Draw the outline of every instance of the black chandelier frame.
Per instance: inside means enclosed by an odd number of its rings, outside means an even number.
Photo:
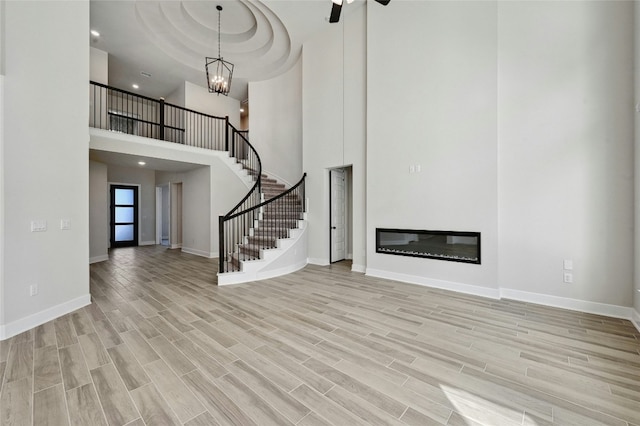
[[[218,5],[215,7],[218,11],[218,57],[205,57],[205,67],[207,80],[208,90],[211,93],[221,94],[227,96],[231,88],[234,66],[231,62],[225,61],[221,55],[220,43],[221,33],[220,28],[222,6]]]

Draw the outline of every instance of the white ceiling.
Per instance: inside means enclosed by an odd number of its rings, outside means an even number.
[[[120,153],[90,149],[89,154],[89,159],[95,161],[106,164],[122,166],[124,167],[180,173],[186,172],[197,168],[204,167],[204,165],[149,157],[137,155],[132,155]],[[139,164],[140,160],[146,163],[143,165]]]
[[[91,46],[109,52],[109,85],[132,91],[132,84],[138,84],[140,94],[156,98],[168,95],[186,81],[206,87],[204,67],[205,56],[217,57],[218,14],[215,6],[220,5],[224,8],[221,15],[221,56],[235,65],[230,96],[242,101],[248,98],[247,81],[258,81],[272,78],[288,70],[299,58],[303,42],[315,33],[330,25],[326,20],[331,8],[331,0],[183,0],[158,1],[154,0],[90,0],[90,28],[99,31],[100,37],[91,36]],[[353,9],[358,5],[350,4],[343,12]],[[141,72],[150,73],[151,77],[142,76]]]

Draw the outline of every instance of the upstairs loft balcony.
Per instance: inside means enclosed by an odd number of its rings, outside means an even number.
[[[162,99],[158,100],[95,82],[90,82],[90,109],[89,126],[95,128],[160,140],[195,147],[221,151],[231,151],[231,155],[241,154],[233,149],[237,144],[232,142],[241,137],[246,140],[249,131],[239,131],[229,123],[229,117],[217,117],[168,103]]]

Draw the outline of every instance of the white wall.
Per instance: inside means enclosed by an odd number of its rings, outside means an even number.
[[[5,8],[6,10],[6,1],[2,0],[4,1],[0,1],[0,75],[5,75],[5,41],[6,37],[5,34],[6,18],[5,20],[6,13]]]
[[[436,286],[476,286],[480,294],[495,294],[498,273],[497,244],[497,87],[497,18],[495,2],[396,2],[383,9],[373,2],[369,4],[367,82],[367,273],[375,275],[402,274],[395,277]],[[463,231],[482,232],[482,265],[477,265],[375,253],[375,228],[394,228]],[[420,172],[410,173],[411,165],[420,167]]]
[[[619,315],[632,303],[633,230],[633,9],[632,2],[396,2],[383,9],[373,2],[368,4],[367,123],[367,273],[498,297],[503,296]],[[375,227],[394,227],[482,232],[482,266],[374,254]],[[573,284],[563,283],[563,259],[573,259]],[[410,173],[410,165],[421,165],[420,173]]]
[[[217,247],[213,244],[212,239],[214,233],[211,221],[211,217],[215,215],[211,210],[212,187],[211,182],[211,167],[202,167],[183,174],[184,178],[182,186],[182,247],[184,251],[195,254],[207,257],[213,257]]]
[[[207,88],[202,87],[189,82],[185,82],[185,108],[204,113],[210,115],[220,117],[229,116],[230,123],[239,129],[240,119],[240,101],[230,97],[209,93]]]
[[[499,77],[498,119],[500,195],[500,286],[521,291],[628,307],[632,303],[633,237],[633,2],[498,2],[499,36]],[[563,258],[574,261],[573,284],[563,284]]]
[[[5,63],[5,1],[0,1],[0,166],[4,167],[4,85]],[[2,339],[5,333],[2,330],[5,324],[4,307],[4,302],[5,298],[4,293],[4,238],[1,236],[4,235],[4,173],[0,171],[0,339]]]
[[[635,88],[635,103],[636,107],[635,122],[635,147],[634,151],[635,177],[634,183],[635,189],[634,228],[634,249],[635,256],[634,263],[635,267],[634,274],[634,303],[636,327],[640,328],[640,108],[637,106],[640,105],[640,7],[635,4],[634,13],[634,54],[635,62],[634,66]]]
[[[166,96],[165,101],[174,105],[185,107],[185,84],[183,83],[178,86],[172,93]]]
[[[155,244],[155,171],[144,167],[134,168],[115,165],[108,165],[108,180],[109,184],[125,184],[140,185],[139,194],[139,245],[151,245]]]
[[[4,172],[0,171],[0,339],[4,338],[4,334],[3,328],[5,323],[4,308],[4,302],[5,298],[4,293],[4,252],[5,240],[2,236],[5,234],[4,227],[5,220],[4,218],[5,214],[4,193]],[[5,80],[4,75],[0,74],[0,165],[4,170],[4,85]],[[0,2],[0,10],[4,9],[4,2]],[[2,22],[1,16],[0,18],[0,22]]]
[[[94,161],[89,161],[89,259],[90,263],[106,260],[108,259],[109,237],[109,225],[108,221],[109,211],[109,195],[107,165]]]
[[[298,182],[302,175],[302,60],[299,60],[294,67],[282,75],[271,80],[249,83],[249,91],[251,110],[249,118],[250,142],[255,147],[262,162],[262,168],[265,173],[275,176],[290,186]]]
[[[89,2],[4,2],[5,39],[4,152],[2,171],[4,175],[4,246],[12,249],[3,253],[4,261],[3,306],[4,318],[0,328],[0,339],[20,332],[89,303],[89,199],[87,155],[88,130],[87,83],[89,76]],[[31,220],[47,221],[47,232],[30,232]],[[42,64],[56,64],[46,68],[46,85],[33,86],[44,77]],[[60,219],[70,219],[71,230],[60,230]],[[38,284],[39,293],[33,297],[29,295],[29,287]]]
[[[332,25],[305,44],[303,48],[303,170],[307,172],[306,189],[308,201],[309,241],[309,259],[310,263],[329,264],[329,168],[352,165],[353,177],[353,214],[355,218],[353,230],[353,269],[363,271],[366,263],[365,240],[365,152],[366,82],[366,8],[360,7],[343,16],[339,24]]]
[[[108,53],[99,49],[90,46],[90,80],[99,83],[103,84],[108,85]]]

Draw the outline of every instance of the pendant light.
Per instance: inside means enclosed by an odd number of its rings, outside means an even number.
[[[220,38],[221,36],[220,25],[222,6],[218,5],[215,7],[218,11],[218,57],[216,58],[206,57],[206,62],[205,66],[207,79],[208,89],[210,93],[222,94],[228,96],[231,86],[234,65],[221,57],[220,48]]]

